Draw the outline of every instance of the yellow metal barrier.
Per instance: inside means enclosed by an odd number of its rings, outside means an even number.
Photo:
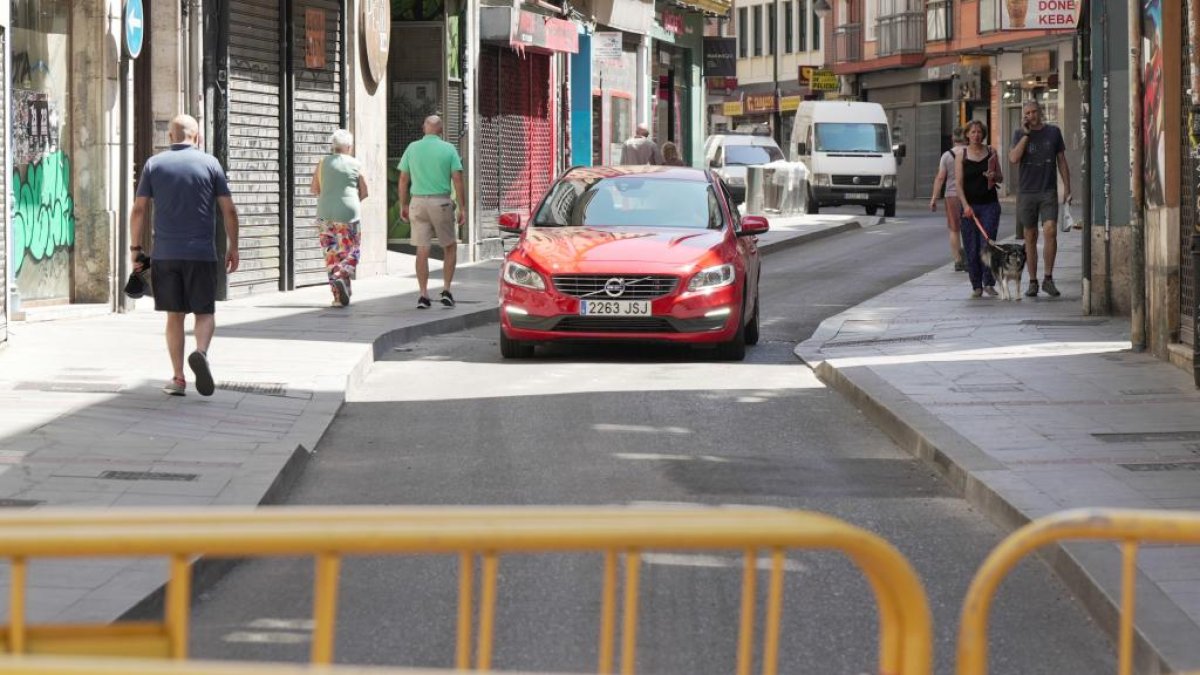
[[[986,559],[970,585],[964,604],[958,639],[957,675],[986,675],[988,665],[988,616],[993,596],[1004,577],[1025,557],[1043,546],[1067,540],[1112,540],[1120,543],[1122,556],[1120,619],[1118,634],[1118,675],[1133,675],[1133,640],[1137,555],[1140,542],[1200,544],[1200,513],[1107,509],[1078,509],[1059,513],[1033,521],[1006,538]]]
[[[313,555],[315,563],[311,662],[322,665],[332,662],[338,578],[344,556],[458,553],[460,568],[455,668],[491,669],[499,556],[503,553],[598,551],[604,555],[598,673],[611,673],[615,665],[618,563],[624,558],[624,568],[620,673],[632,675],[636,658],[640,555],[645,550],[738,550],[745,556],[736,673],[749,675],[753,656],[758,554],[769,553],[771,561],[762,654],[763,673],[777,674],[785,555],[788,549],[838,549],[859,566],[875,592],[879,615],[879,672],[888,675],[926,675],[931,669],[931,620],[923,588],[907,560],[883,539],[839,520],[816,513],[767,509],[481,508],[276,508],[249,510],[179,510],[149,514],[132,510],[27,512],[0,518],[0,558],[12,559],[9,623],[0,636],[0,650],[18,654],[87,654],[186,658],[190,596],[190,561],[197,556],[240,558]],[[54,626],[28,625],[25,616],[28,559],[43,557],[94,557],[164,556],[171,560],[163,622]],[[481,559],[478,603],[474,600],[476,557]],[[477,618],[478,633],[472,646],[472,618]]]

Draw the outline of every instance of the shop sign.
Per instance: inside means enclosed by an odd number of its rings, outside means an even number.
[[[682,15],[673,12],[663,11],[661,24],[665,30],[676,35],[682,35],[684,32],[684,20]]]
[[[1054,63],[1055,61],[1055,52],[1052,50],[1041,50],[1039,51],[1026,52],[1022,54],[1022,67],[1023,73],[1027,75],[1040,74],[1047,74],[1055,71]]]
[[[653,40],[661,42],[671,43],[675,43],[675,35],[667,30],[656,21],[650,28],[649,35]]]
[[[519,11],[517,31],[512,40],[514,45],[539,49],[555,52],[578,53],[578,32],[573,21],[553,18],[525,11]]]
[[[745,96],[743,100],[745,113],[750,114],[775,112],[777,103],[777,98],[775,93],[768,94],[749,94]]]
[[[736,38],[718,37],[705,36],[703,44],[703,74],[708,77],[737,77],[736,47]]]
[[[780,112],[795,112],[803,98],[801,95],[790,95],[786,96],[783,96],[780,101]]]
[[[817,68],[808,66],[800,66],[798,78],[800,86],[806,86],[812,91],[836,91],[840,90],[840,78],[830,70]]]
[[[307,69],[323,69],[326,65],[326,34],[325,11],[321,9],[308,8],[305,13],[305,64]]]
[[[131,58],[136,59],[142,51],[145,33],[144,21],[145,17],[142,0],[128,0],[125,6],[124,17],[124,34],[126,51]]]
[[[622,59],[623,45],[622,32],[596,32],[592,38],[592,50],[594,62],[618,62]]]
[[[1001,20],[1002,30],[1021,30],[1076,29],[1084,0],[1003,0],[1003,8]]]
[[[727,94],[738,88],[738,78],[734,77],[705,77],[707,89],[715,93],[722,90]]]
[[[727,117],[740,116],[744,114],[744,107],[742,101],[734,101],[732,102],[724,102],[722,105],[722,114]]]
[[[366,69],[369,80],[377,85],[384,80],[390,47],[391,13],[391,0],[363,0],[360,19]]]

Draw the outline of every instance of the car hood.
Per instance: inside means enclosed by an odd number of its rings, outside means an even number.
[[[725,232],[717,230],[681,230],[677,228],[641,228],[564,227],[560,228],[536,228],[528,232],[521,242],[521,251],[540,267],[552,273],[583,273],[632,269],[644,271],[675,272],[700,264],[724,242]]]

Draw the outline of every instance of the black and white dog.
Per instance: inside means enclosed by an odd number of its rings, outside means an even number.
[[[983,264],[990,269],[994,277],[1000,285],[1000,296],[1002,300],[1011,300],[1020,301],[1021,285],[1022,274],[1026,263],[1026,253],[1024,244],[1015,243],[999,244],[992,242],[986,242],[980,253]],[[1008,284],[1011,280],[1015,284],[1015,290],[1010,293]]]

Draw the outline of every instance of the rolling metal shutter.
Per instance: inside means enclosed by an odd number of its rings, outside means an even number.
[[[287,223],[282,216],[282,167],[281,146],[283,125],[281,115],[280,14],[277,0],[237,0],[229,4],[228,44],[229,62],[227,164],[226,169],[234,202],[238,208],[241,228],[239,245],[241,260],[240,269],[229,278],[229,296],[245,295],[256,291],[279,290],[282,286],[283,271],[280,263],[281,239]]]
[[[523,56],[505,48],[484,46],[480,52],[479,84],[480,143],[478,180],[481,211],[481,237],[498,237],[497,221],[500,213],[515,212],[527,217],[547,190],[553,178],[554,160],[553,113],[551,103],[550,56],[527,52]]]
[[[329,153],[329,139],[332,132],[343,126],[342,91],[341,0],[297,0],[293,6],[292,84],[291,88],[293,201],[292,206],[292,242],[293,282],[296,287],[328,283],[315,220],[317,199],[310,193],[311,178],[319,161]],[[306,64],[306,28],[309,9],[323,13],[325,24],[325,57],[323,66],[310,68]]]
[[[1194,148],[1190,141],[1190,120],[1192,113],[1187,89],[1191,52],[1198,47],[1185,40],[1181,55],[1184,91],[1181,96],[1181,137],[1185,141],[1181,144],[1180,219],[1180,255],[1179,294],[1180,307],[1179,342],[1191,346],[1196,341],[1194,321],[1197,298],[1194,297],[1194,267],[1190,248],[1192,235],[1200,232],[1198,219],[1200,215],[1197,202],[1200,196],[1200,148]],[[1187,3],[1182,3],[1184,16],[1183,26],[1188,24]]]

